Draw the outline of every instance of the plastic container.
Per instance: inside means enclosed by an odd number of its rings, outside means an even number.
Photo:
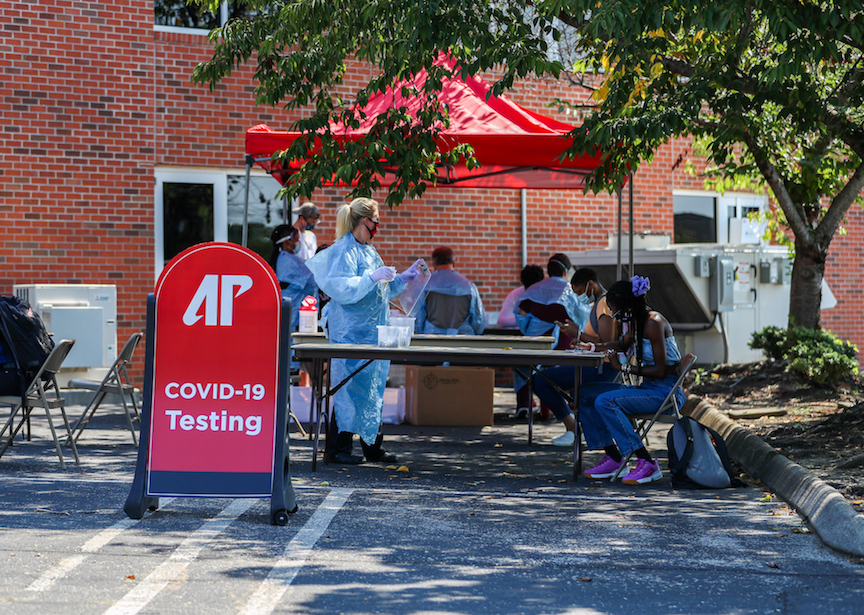
[[[390,324],[393,326],[409,328],[409,337],[413,336],[416,319],[413,317],[402,316],[398,316],[390,315]]]
[[[398,329],[399,333],[398,338],[398,346],[403,348],[405,347],[409,347],[412,335],[412,330],[407,327],[403,327],[399,326]]]
[[[301,333],[315,333],[318,329],[318,315],[317,302],[315,298],[311,296],[307,296],[302,301],[299,311],[299,316],[298,331]]]
[[[399,347],[400,327],[384,325],[377,325],[378,337],[378,347]]]

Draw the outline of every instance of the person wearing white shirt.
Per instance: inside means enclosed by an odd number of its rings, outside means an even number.
[[[315,255],[318,247],[316,235],[312,232],[320,220],[320,213],[316,205],[310,202],[306,202],[298,208],[293,211],[298,216],[293,226],[300,232],[300,251],[296,254],[301,260],[305,261]]]

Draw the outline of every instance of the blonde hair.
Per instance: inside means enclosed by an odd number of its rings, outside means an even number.
[[[350,204],[343,204],[338,208],[336,218],[336,238],[337,240],[346,234],[353,231],[363,218],[372,218],[378,211],[378,203],[370,198],[362,197],[353,199]]]

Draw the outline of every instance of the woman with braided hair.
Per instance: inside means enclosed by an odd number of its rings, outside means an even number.
[[[579,415],[588,448],[605,452],[603,459],[594,467],[584,472],[584,476],[597,479],[613,477],[621,470],[625,460],[632,452],[637,459],[637,466],[622,478],[624,484],[644,484],[660,480],[662,475],[659,465],[650,455],[627,415],[654,413],[677,381],[676,373],[681,357],[671,325],[659,312],[650,309],[645,296],[650,287],[648,278],[635,276],[628,281],[617,281],[607,292],[606,301],[613,318],[617,320],[623,333],[619,340],[597,344],[580,344],[585,350],[609,350],[612,368],[642,378],[642,383],[637,386],[615,383],[597,383],[580,387]],[[618,352],[636,357],[635,364],[623,363],[618,359]],[[679,393],[679,404],[684,404],[683,394]]]

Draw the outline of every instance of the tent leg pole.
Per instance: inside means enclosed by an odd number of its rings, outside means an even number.
[[[246,157],[246,177],[245,194],[244,211],[241,246],[247,247],[248,239],[248,212],[250,187],[251,169],[253,162],[252,156],[247,154]]]
[[[523,269],[528,264],[527,247],[527,192],[525,188],[520,189],[520,204],[521,226],[521,240],[522,262]]]

